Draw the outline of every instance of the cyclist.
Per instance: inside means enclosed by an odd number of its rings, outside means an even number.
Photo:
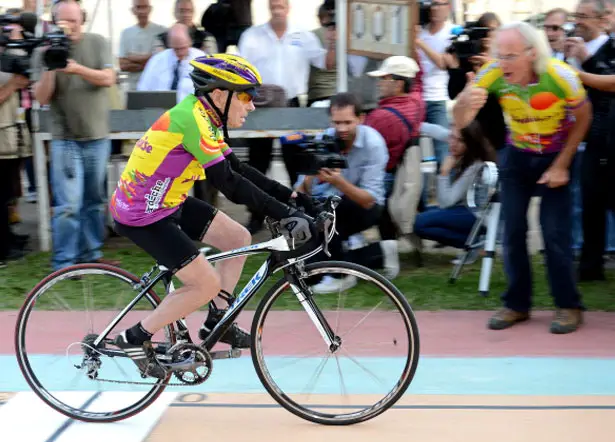
[[[308,242],[317,232],[310,217],[289,205],[291,199],[311,213],[311,201],[306,195],[296,193],[238,160],[228,145],[228,128],[242,127],[249,112],[254,110],[252,99],[261,80],[258,70],[242,57],[225,54],[216,54],[197,58],[190,62],[193,68],[191,75],[195,91],[159,118],[136,144],[110,202],[115,230],[121,235],[128,238],[176,275],[184,285],[165,298],[149,316],[117,336],[115,342],[136,364],[143,374],[159,378],[166,377],[166,370],[156,359],[150,338],[165,326],[197,310],[220,294],[220,298],[228,300],[241,275],[245,257],[232,259],[217,265],[216,269],[200,254],[193,240],[209,244],[221,250],[229,250],[251,244],[251,237],[245,228],[207,203],[186,195],[196,180],[207,179],[230,200],[278,220],[297,244]],[[249,348],[250,335],[234,323],[220,340],[237,348]],[[198,333],[203,340],[225,314],[212,303],[209,314]]]

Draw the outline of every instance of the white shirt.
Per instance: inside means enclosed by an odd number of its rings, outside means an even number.
[[[167,49],[152,56],[147,63],[137,86],[137,90],[142,91],[160,91],[171,90],[171,85],[173,80],[174,72],[178,59],[173,49]],[[206,55],[203,51],[190,47],[188,56],[181,61],[179,69],[179,80],[177,88],[177,101],[178,103],[189,94],[194,93],[194,87],[191,79],[189,75],[193,68],[189,64],[190,60]]]
[[[166,31],[166,27],[150,22],[145,28],[135,25],[127,28],[123,30],[120,36],[119,49],[119,58],[123,58],[132,54],[137,54],[141,55],[154,53],[155,48],[158,40],[158,35]],[[135,90],[142,72],[129,72],[128,76],[129,90]]]
[[[439,69],[423,51],[419,50],[419,54],[422,70],[423,68],[423,96],[425,101],[449,101],[448,88],[449,76],[447,70]],[[430,33],[426,27],[420,32],[420,39],[429,47],[437,53],[444,53],[451,43],[451,36],[452,24],[447,22],[441,30],[435,34]]]
[[[263,84],[271,84],[281,86],[285,91],[289,100],[307,92],[310,64],[324,70],[326,50],[322,46],[315,34],[310,31],[297,29],[290,26],[280,40],[271,27],[269,23],[248,28],[241,36],[238,45],[238,52],[255,66],[259,71],[263,80]]]

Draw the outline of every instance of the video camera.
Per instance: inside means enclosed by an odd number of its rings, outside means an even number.
[[[562,27],[567,38],[574,37],[576,32],[576,24],[571,22],[566,22]]]
[[[281,137],[282,144],[292,144],[297,145],[296,156],[298,169],[297,173],[305,175],[316,175],[322,168],[339,169],[346,169],[348,166],[347,160],[341,153],[344,147],[343,141],[337,137],[324,135],[319,140],[312,136],[308,136],[302,133],[297,133]]]
[[[459,26],[453,29],[453,36],[451,45],[447,48],[447,52],[456,55],[460,62],[462,62],[485,51],[485,47],[482,40],[487,37],[491,29],[487,27],[479,27],[477,22],[468,22],[464,27]]]
[[[35,37],[35,30],[38,20],[37,15],[30,13],[24,13],[20,15],[0,15],[0,48],[4,48],[0,56],[0,71],[7,73],[30,77],[31,69],[31,55],[37,47],[44,45],[48,46],[43,57],[44,64],[51,70],[60,69],[66,67],[70,54],[70,38],[59,28],[41,37]],[[11,25],[19,24],[23,29],[22,33],[23,38],[18,40],[10,39]],[[10,49],[21,49],[27,53],[24,55],[11,53]]]

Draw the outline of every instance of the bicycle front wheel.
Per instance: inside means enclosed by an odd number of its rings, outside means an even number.
[[[349,425],[372,419],[393,406],[402,396],[412,381],[419,360],[419,335],[415,317],[410,306],[402,294],[393,284],[378,273],[357,264],[342,262],[322,262],[305,265],[304,281],[314,284],[321,278],[320,291],[313,286],[312,293],[306,293],[282,278],[264,297],[256,310],[252,327],[252,357],[257,374],[268,393],[284,408],[303,419],[321,424],[336,425]],[[338,287],[335,292],[322,289],[325,284],[332,288],[332,284]]]
[[[16,321],[15,350],[19,366],[28,384],[41,399],[55,410],[71,418],[88,422],[110,422],[122,420],[141,412],[159,397],[171,377],[162,380],[142,378],[135,364],[110,343],[117,334],[135,324],[161,302],[153,289],[147,292],[109,333],[101,344],[95,348],[94,341],[118,315],[141,291],[138,278],[122,269],[102,264],[80,264],[54,272],[38,284],[27,296]],[[152,338],[153,342],[164,342],[167,348],[175,342],[174,330],[170,325]]]

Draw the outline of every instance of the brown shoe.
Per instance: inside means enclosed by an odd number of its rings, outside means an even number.
[[[554,320],[553,320],[550,327],[550,332],[556,334],[567,334],[576,331],[583,322],[583,312],[579,309],[556,309]]]
[[[529,312],[519,312],[512,310],[508,308],[503,308],[498,311],[489,319],[488,324],[488,328],[492,330],[502,330],[511,327],[517,323],[528,320],[530,316]]]

